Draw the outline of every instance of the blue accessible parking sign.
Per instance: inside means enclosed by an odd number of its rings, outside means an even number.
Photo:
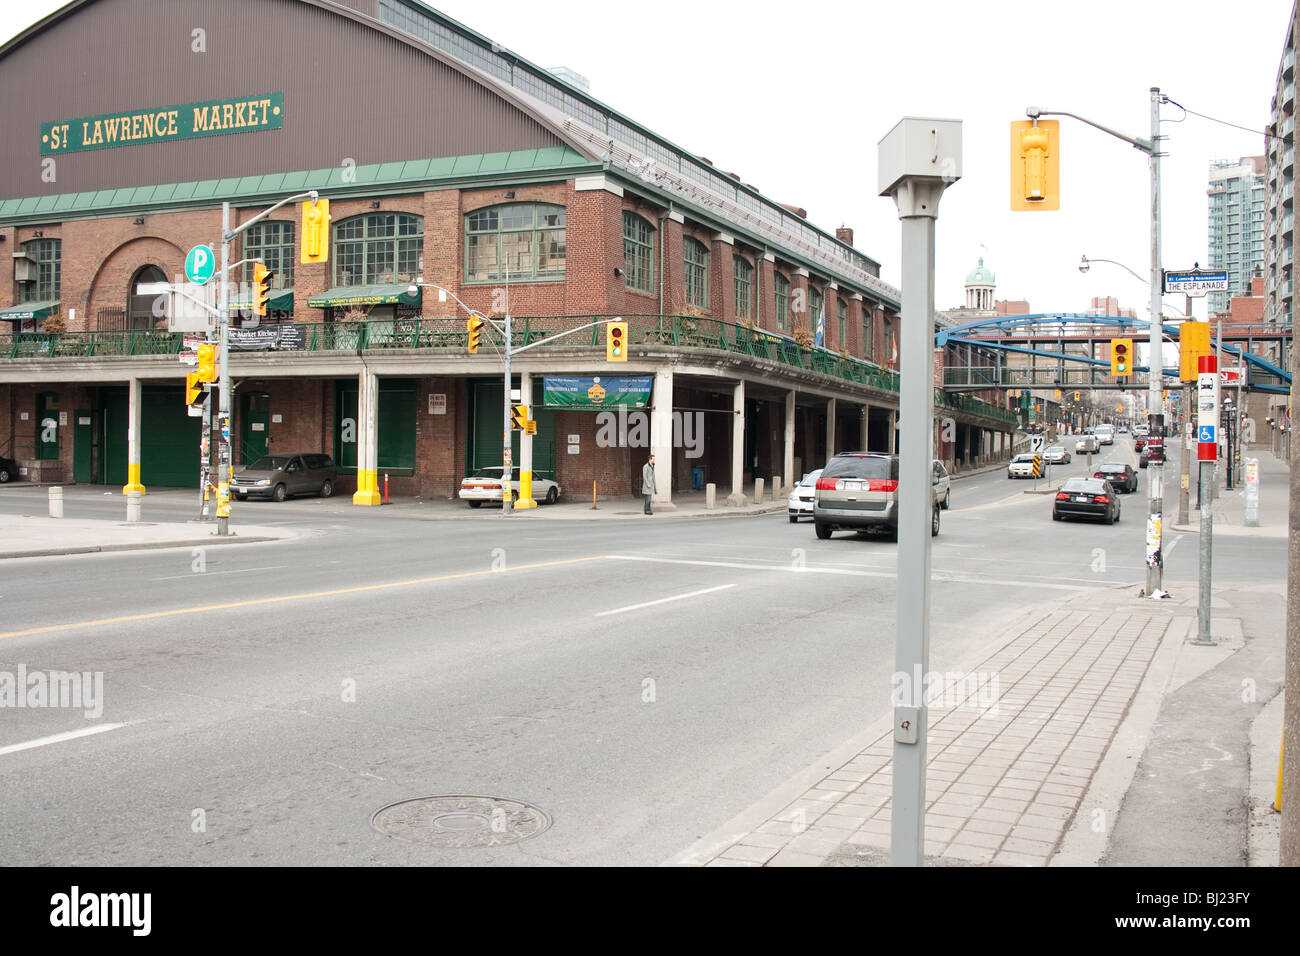
[[[1198,429],[1198,443],[1211,444],[1215,443],[1215,427],[1212,425],[1201,425]]]

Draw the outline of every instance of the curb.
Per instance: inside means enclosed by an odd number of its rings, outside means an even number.
[[[268,536],[219,538],[214,535],[205,538],[175,541],[167,541],[114,545],[93,545],[63,548],[55,548],[24,551],[0,552],[0,560],[9,559],[114,552],[144,550],[152,550],[217,545],[263,543],[286,540],[285,538]]]

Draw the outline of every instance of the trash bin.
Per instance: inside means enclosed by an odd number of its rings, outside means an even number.
[[[691,472],[692,478],[692,490],[701,490],[704,486],[704,470],[701,468],[692,468]]]

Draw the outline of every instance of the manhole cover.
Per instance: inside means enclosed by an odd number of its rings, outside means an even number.
[[[400,801],[380,809],[372,818],[372,826],[382,834],[407,842],[457,848],[497,846],[519,842],[547,830],[552,822],[548,814],[536,807],[519,801],[493,797],[465,795],[440,795]]]

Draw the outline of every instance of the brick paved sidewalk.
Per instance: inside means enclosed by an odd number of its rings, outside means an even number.
[[[962,693],[942,702],[956,706],[930,709],[925,853],[931,862],[954,865],[1046,865],[1057,850],[1162,641],[1184,635],[1187,619],[1167,605],[1132,599],[1126,594],[1093,592],[1031,621],[973,669],[986,683],[962,682]],[[719,866],[823,865],[834,855],[834,862],[888,863],[892,774],[892,731],[883,727],[871,743],[748,833],[673,861]]]

